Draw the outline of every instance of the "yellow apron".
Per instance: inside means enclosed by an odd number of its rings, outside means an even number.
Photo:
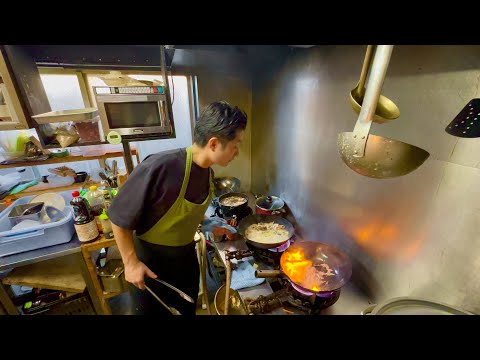
[[[195,204],[185,199],[185,195],[189,181],[192,163],[192,147],[186,148],[186,157],[185,174],[180,192],[175,202],[170,208],[154,226],[145,233],[139,236],[140,239],[154,244],[168,246],[183,246],[192,242],[196,231],[199,224],[203,221],[204,215],[214,195],[214,189],[213,180],[209,172],[209,181],[210,185],[209,194],[202,204]]]

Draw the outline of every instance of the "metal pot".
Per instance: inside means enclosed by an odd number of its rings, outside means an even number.
[[[257,197],[256,195],[256,214],[264,214],[275,215],[287,212],[284,210],[285,203],[283,200],[278,197],[274,196],[267,196]]]
[[[379,304],[373,304],[362,311],[361,315],[474,315],[474,314],[459,308],[448,305],[442,303],[421,298],[411,297],[398,297],[396,298],[390,299]]]
[[[243,193],[231,192],[220,196],[218,200],[223,217],[228,218],[233,217],[231,216],[246,213],[248,210],[248,199],[249,201],[248,195]],[[222,204],[223,201],[230,197],[239,197],[244,198],[245,202],[239,205],[235,206],[231,206]]]
[[[340,289],[350,279],[352,272],[352,265],[348,256],[333,246],[321,243],[308,241],[297,241],[288,248],[282,255],[280,260],[281,270],[256,270],[255,277],[267,277],[284,276],[303,291],[318,294],[322,294]]]
[[[247,315],[248,313],[244,303],[239,294],[237,290],[230,289],[229,301],[228,314],[231,315]],[[214,298],[214,302],[215,310],[217,315],[223,315],[225,307],[226,286],[222,285],[217,291]]]

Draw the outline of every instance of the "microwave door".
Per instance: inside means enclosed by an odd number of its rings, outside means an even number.
[[[132,135],[163,134],[170,133],[171,129],[168,123],[168,118],[165,100],[158,96],[140,95],[127,96],[121,95],[106,95],[97,97],[97,102],[102,124],[107,133],[113,129],[123,136]],[[136,122],[145,117],[145,122]],[[129,121],[130,117],[132,119],[136,118],[137,121]]]

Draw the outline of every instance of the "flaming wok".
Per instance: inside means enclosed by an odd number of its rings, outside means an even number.
[[[282,255],[280,259],[281,270],[257,270],[255,274],[258,277],[266,277],[285,276],[296,286],[307,292],[318,293],[330,292],[339,289],[350,279],[352,272],[352,267],[349,257],[333,246],[321,243],[308,241],[297,241],[288,248]]]

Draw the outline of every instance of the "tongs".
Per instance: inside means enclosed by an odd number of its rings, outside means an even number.
[[[157,278],[152,279],[168,287],[176,292],[185,300],[191,303],[195,302],[191,297],[182,291],[170,284],[164,281]],[[167,305],[145,284],[145,288],[168,310],[174,315],[181,315],[181,313],[176,309]]]
[[[161,300],[145,283],[145,288],[157,299],[161,304],[163,306],[173,315],[181,315],[181,314],[178,310],[173,307],[170,307]]]
[[[172,285],[164,281],[157,278],[152,279],[168,287],[176,292],[185,300],[191,303],[195,303],[195,301],[188,295],[184,292],[180,290]]]

